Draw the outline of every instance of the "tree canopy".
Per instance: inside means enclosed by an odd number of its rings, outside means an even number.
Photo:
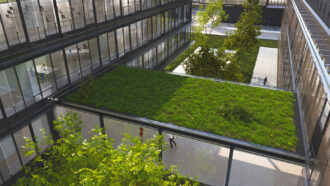
[[[230,33],[227,39],[226,39],[224,43],[224,47],[231,49],[234,49],[240,52],[246,52],[250,51],[251,48],[255,46],[259,43],[259,39],[257,38],[261,33],[261,26],[259,25],[262,21],[261,8],[259,5],[259,0],[248,0],[243,5],[244,9],[240,16],[238,21],[234,25],[237,29],[231,35]]]
[[[172,165],[168,170],[161,160],[159,155],[164,148],[164,142],[161,135],[156,136],[152,139],[146,140],[143,143],[139,138],[126,135],[121,144],[116,148],[113,147],[113,140],[103,133],[102,129],[98,128],[91,130],[95,135],[89,139],[83,139],[81,132],[81,121],[76,113],[68,113],[65,117],[61,117],[54,122],[55,129],[59,136],[58,140],[54,141],[49,137],[47,137],[45,143],[51,146],[43,155],[39,155],[31,162],[29,166],[25,167],[26,175],[17,181],[15,185],[126,185],[198,185],[198,183],[181,175]],[[25,147],[27,150],[27,156],[38,152],[37,145],[30,139]]]

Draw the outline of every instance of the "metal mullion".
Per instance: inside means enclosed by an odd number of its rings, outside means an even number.
[[[227,167],[226,175],[225,186],[228,186],[229,184],[229,182],[231,170],[233,155],[234,147],[232,146],[231,145],[230,150],[229,157]]]
[[[82,8],[84,9],[82,9],[84,17],[83,18],[85,26],[87,26],[86,17],[84,4],[84,0],[82,0]]]
[[[97,39],[97,43],[98,53],[99,58],[100,68],[104,67],[103,66],[102,62],[102,58],[101,55],[102,57],[100,46],[100,41],[98,36],[95,38]]]
[[[130,51],[132,51],[132,46],[131,33],[131,24],[129,24],[128,27],[129,33],[130,47]]]
[[[3,104],[1,98],[0,99],[0,109],[3,119],[6,119],[7,118]]]
[[[23,168],[24,164],[22,160],[21,155],[19,152],[18,147],[16,141],[12,132],[10,132],[10,136],[12,137],[16,151],[19,158],[19,159],[20,162]]]
[[[30,43],[30,41],[26,25],[24,17],[24,14],[22,8],[21,3],[20,1],[22,0],[16,0],[18,9],[20,16],[20,20],[21,18],[23,30],[25,37],[27,43]],[[19,37],[18,40],[20,40],[20,39]],[[18,42],[21,43],[20,41]]]
[[[61,22],[60,21],[58,9],[57,4],[57,0],[53,0],[53,4],[55,12],[56,19],[57,23],[57,27],[60,35],[62,35]]]
[[[67,60],[66,53],[64,48],[62,48],[62,53],[64,58],[64,62],[66,69],[67,76],[68,80],[68,85],[72,84],[71,83],[71,79],[69,69],[67,62]]]
[[[52,60],[53,61],[51,56],[52,55],[48,54],[50,59],[51,66],[53,71],[54,72],[54,68],[53,64]],[[54,78],[56,90],[58,90],[57,81],[55,75],[55,73],[54,73],[53,78]]]
[[[24,96],[21,88],[20,81],[19,81],[16,69],[16,67],[13,68],[14,71],[18,86],[21,94],[23,103],[24,103],[24,107],[26,108],[26,104]],[[15,107],[15,114],[17,112]],[[16,104],[15,105],[16,107]]]
[[[114,30],[115,41],[116,49],[116,58],[119,58],[118,48],[117,35],[117,30],[118,29]]]
[[[91,72],[93,72],[94,71],[93,66],[93,64],[91,52],[89,40],[87,40],[89,52],[90,61],[91,67]]]
[[[47,120],[49,127],[50,131],[52,135],[51,135],[53,140],[57,140],[59,137],[58,133],[55,129],[54,125],[53,124],[54,119],[55,121],[54,116],[54,106],[51,111],[46,112]]]
[[[47,33],[44,21],[43,17],[43,13],[42,13],[40,4],[40,0],[36,1],[38,2],[39,9],[43,24],[43,26],[45,37],[46,39]],[[39,34],[39,39],[40,37],[40,32]]]
[[[112,1],[112,5],[113,13],[113,18],[114,20],[116,16],[117,18],[115,10],[115,5],[113,0],[109,0]]]
[[[37,143],[37,148],[35,149],[37,154],[41,153],[39,151],[38,145],[35,134],[34,133],[33,126],[32,128],[32,124],[31,120],[28,124],[30,131],[32,139],[32,140],[36,145]]]
[[[8,49],[10,45],[9,44],[9,43],[6,31],[3,23],[2,17],[0,14],[0,18],[1,26],[3,30],[6,42]]]
[[[75,47],[77,51],[78,61],[78,62],[80,69],[80,74],[81,74],[79,79],[81,79],[83,77],[83,73],[80,61],[80,55],[77,44],[74,44]]]
[[[75,28],[75,22],[72,9],[71,0],[68,0],[69,4],[70,8],[69,6],[70,10],[70,13],[73,27],[73,30],[77,30]]]
[[[99,118],[100,126],[102,129],[102,133],[105,134],[107,134],[105,132],[104,119],[104,115],[100,113],[98,114]]]
[[[96,9],[95,0],[92,1],[93,11],[94,19],[94,23],[97,24],[97,18]]]
[[[37,79],[39,87],[40,94],[43,99],[43,93],[41,87],[39,78],[38,78]],[[37,73],[37,71],[34,60],[33,58],[32,63],[37,77],[38,77]],[[36,103],[36,100],[35,101]]]
[[[119,16],[123,16],[122,4],[122,0],[119,0],[120,4],[119,2],[120,6],[120,11],[121,15]]]

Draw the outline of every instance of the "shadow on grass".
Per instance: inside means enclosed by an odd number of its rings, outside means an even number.
[[[84,98],[77,92],[71,94],[65,97],[67,100],[78,103],[107,109],[118,112],[149,118],[153,118],[159,112],[163,105],[169,102],[176,90],[182,86],[187,78],[180,76],[170,76],[164,73],[155,72],[146,70],[141,70],[119,66],[112,71],[95,80],[91,86],[94,90],[90,92],[87,98]]]

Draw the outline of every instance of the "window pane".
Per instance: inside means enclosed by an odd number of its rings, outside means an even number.
[[[26,143],[25,138],[32,139],[31,133],[28,125],[26,126],[14,133],[14,138],[18,148],[19,154],[24,165],[28,162],[33,158],[37,155],[35,154],[34,154],[30,156],[25,156],[25,153],[23,147]]]
[[[105,20],[105,4],[104,0],[95,0],[96,13],[97,19],[97,23],[104,22]]]
[[[141,46],[143,43],[143,38],[142,34],[143,36],[142,31],[142,21],[138,21],[137,24],[137,38],[138,46]]]
[[[120,10],[121,12],[120,7],[120,0],[113,0],[114,4],[115,14],[116,17],[121,15],[121,13]]]
[[[105,8],[106,16],[107,20],[110,20],[114,18],[114,12],[113,1],[111,0],[105,0]]]
[[[157,134],[157,130],[139,126],[140,125],[135,125],[127,122],[111,118],[104,118],[104,123],[105,131],[109,138],[115,139],[114,140],[114,147],[116,147],[120,144],[125,133],[133,136],[134,137],[140,137],[142,141],[148,139],[153,138],[153,136]]]
[[[100,67],[100,63],[99,54],[98,45],[97,38],[94,38],[89,40],[90,49],[92,61],[93,70],[94,70]]]
[[[0,72],[0,95],[7,117],[8,117],[21,110],[25,107],[24,103],[19,87],[13,67]]]
[[[11,176],[15,175],[22,167],[22,166],[19,159],[14,142],[11,136],[9,135],[0,140],[0,167],[1,173],[5,180],[6,180]]]
[[[128,15],[129,11],[128,10],[128,0],[121,0],[122,4],[122,9],[123,15]]]
[[[100,47],[101,53],[102,64],[105,65],[110,63],[109,58],[109,52],[108,45],[107,34],[104,34],[99,36]]]
[[[0,14],[3,22],[4,28],[8,38],[9,44],[10,46],[26,42],[25,38],[21,20],[16,1],[9,3],[1,3],[0,6]]]
[[[76,45],[72,45],[72,46],[65,48],[65,50],[68,66],[69,70],[69,74],[71,82],[72,83],[80,79],[81,77],[80,65],[79,63],[78,54],[77,50]]]
[[[118,49],[118,53],[119,57],[123,56],[125,52],[124,51],[124,43],[123,34],[123,30],[124,29],[120,28],[116,30],[117,38]]]
[[[69,1],[67,0],[56,0],[59,12],[60,23],[61,29],[63,33],[73,30],[73,23],[72,21],[70,8]]]
[[[303,168],[302,166],[266,157],[237,150],[234,150],[232,163],[230,176],[229,185],[246,185],[246,183],[250,183],[252,185],[268,185],[272,184],[281,185],[295,185],[300,178],[300,174]]]
[[[40,4],[40,8],[43,19],[44,27],[45,25],[46,34],[47,36],[55,34],[58,32],[58,24],[55,18],[55,13],[54,9],[53,2],[48,0],[39,0]]]
[[[45,138],[43,132],[42,134],[41,129],[44,129],[46,136],[50,136],[50,131],[48,121],[46,114],[44,114],[44,115],[37,119],[31,122],[31,123],[33,130],[34,135],[36,138],[38,146],[43,152],[48,146],[45,142]]]
[[[91,63],[90,52],[89,47],[88,40],[78,43],[78,50],[80,62],[83,76],[85,76],[91,73],[92,71]]]
[[[113,31],[109,33],[108,34],[109,43],[110,51],[110,56],[111,60],[113,60],[117,58],[116,46],[115,37],[115,32]]]
[[[131,33],[131,42],[132,50],[136,49],[137,47],[137,37],[136,39],[137,35],[136,28],[136,23],[134,23],[130,25]]]
[[[16,69],[20,85],[25,102],[27,106],[31,105],[38,101],[42,99],[40,92],[40,90],[36,74],[32,61],[28,61],[28,62],[23,63],[15,67]]]
[[[93,0],[83,0],[84,5],[84,9],[85,15],[86,25],[94,23],[94,13],[93,4]]]
[[[64,60],[63,51],[61,50],[56,52],[55,52],[51,54],[51,59],[52,57],[54,75],[56,79],[57,87],[59,88],[64,86],[68,84],[67,74]]]
[[[7,49],[8,47],[8,45],[6,39],[5,33],[3,29],[3,25],[2,25],[3,23],[1,19],[0,22],[0,51],[3,50]]]
[[[85,26],[84,17],[84,13],[82,5],[82,0],[71,0],[71,13],[73,17],[73,21],[75,29],[83,28]]]
[[[38,0],[21,0],[21,2],[24,18],[30,41],[34,41],[39,40],[45,38],[45,34],[44,31],[45,31],[41,14],[40,13],[39,5]]]
[[[230,149],[226,147],[221,146],[212,144],[171,133],[163,132],[165,142],[169,145],[166,151],[164,151],[162,156],[164,162],[168,167],[171,165],[176,165],[180,173],[187,176],[192,177],[197,176],[199,181],[207,185],[223,185],[226,177],[227,166],[228,162]],[[174,136],[174,139],[170,141]]]
[[[38,76],[41,89],[42,93],[44,98],[49,96],[55,93],[56,92],[56,88],[54,76],[54,70],[53,70],[50,58],[50,57],[48,54],[35,59],[34,60]]]
[[[64,117],[65,115],[66,114],[70,112],[76,113],[79,115],[80,119],[82,122],[82,136],[87,139],[95,135],[94,133],[89,133],[91,130],[97,127],[100,127],[99,122],[100,124],[99,116],[97,115],[72,109],[61,107],[56,107],[55,111],[54,112],[56,118],[61,116]]]
[[[124,34],[125,49],[125,53],[129,52],[130,50],[130,39],[129,30],[129,26],[127,26],[123,28]]]

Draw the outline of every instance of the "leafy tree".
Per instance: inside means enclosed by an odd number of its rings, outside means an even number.
[[[31,166],[25,167],[26,172],[26,176],[17,180],[16,185],[113,185],[188,185],[192,184],[197,185],[198,183],[179,174],[175,168],[166,169],[159,157],[161,150],[164,150],[164,142],[161,135],[143,142],[139,139],[126,135],[121,144],[115,150],[112,140],[105,135],[100,128],[91,130],[96,134],[88,140],[82,138],[81,131],[81,121],[76,113],[68,113],[65,117],[61,117],[54,121],[55,130],[59,133],[59,138],[56,142],[47,136],[45,143],[52,146],[44,154],[43,156],[39,155],[31,162]],[[25,146],[28,155],[36,153],[36,144],[31,141]]]
[[[206,7],[200,6],[200,10],[202,10],[197,13],[197,23],[198,25],[194,27],[194,34],[196,43],[200,46],[204,46],[206,44],[207,46],[207,42],[214,28],[218,26],[222,21],[227,19],[229,17],[228,16],[223,8],[223,5],[222,0],[215,0],[214,2],[210,2]],[[207,34],[206,32],[206,35],[202,33],[207,28],[211,28]]]
[[[239,53],[242,52],[249,52],[252,47],[256,46],[259,42],[260,41],[256,38],[261,34],[261,26],[256,24],[260,24],[262,20],[261,9],[259,5],[259,0],[247,0],[245,4],[242,6],[244,6],[244,10],[241,14],[239,19],[237,23],[234,24],[237,29],[231,35],[230,33],[227,39],[226,39],[224,43],[224,47],[230,49],[234,49],[238,51]]]
[[[236,60],[236,56],[230,53],[226,53],[224,49],[221,48],[215,51],[206,46],[198,48],[201,50],[191,54],[188,58],[187,62],[185,62],[186,67],[186,71],[190,74],[201,76],[212,77],[212,78],[228,80],[237,81],[242,81],[243,76],[240,71],[239,65],[237,65]]]

